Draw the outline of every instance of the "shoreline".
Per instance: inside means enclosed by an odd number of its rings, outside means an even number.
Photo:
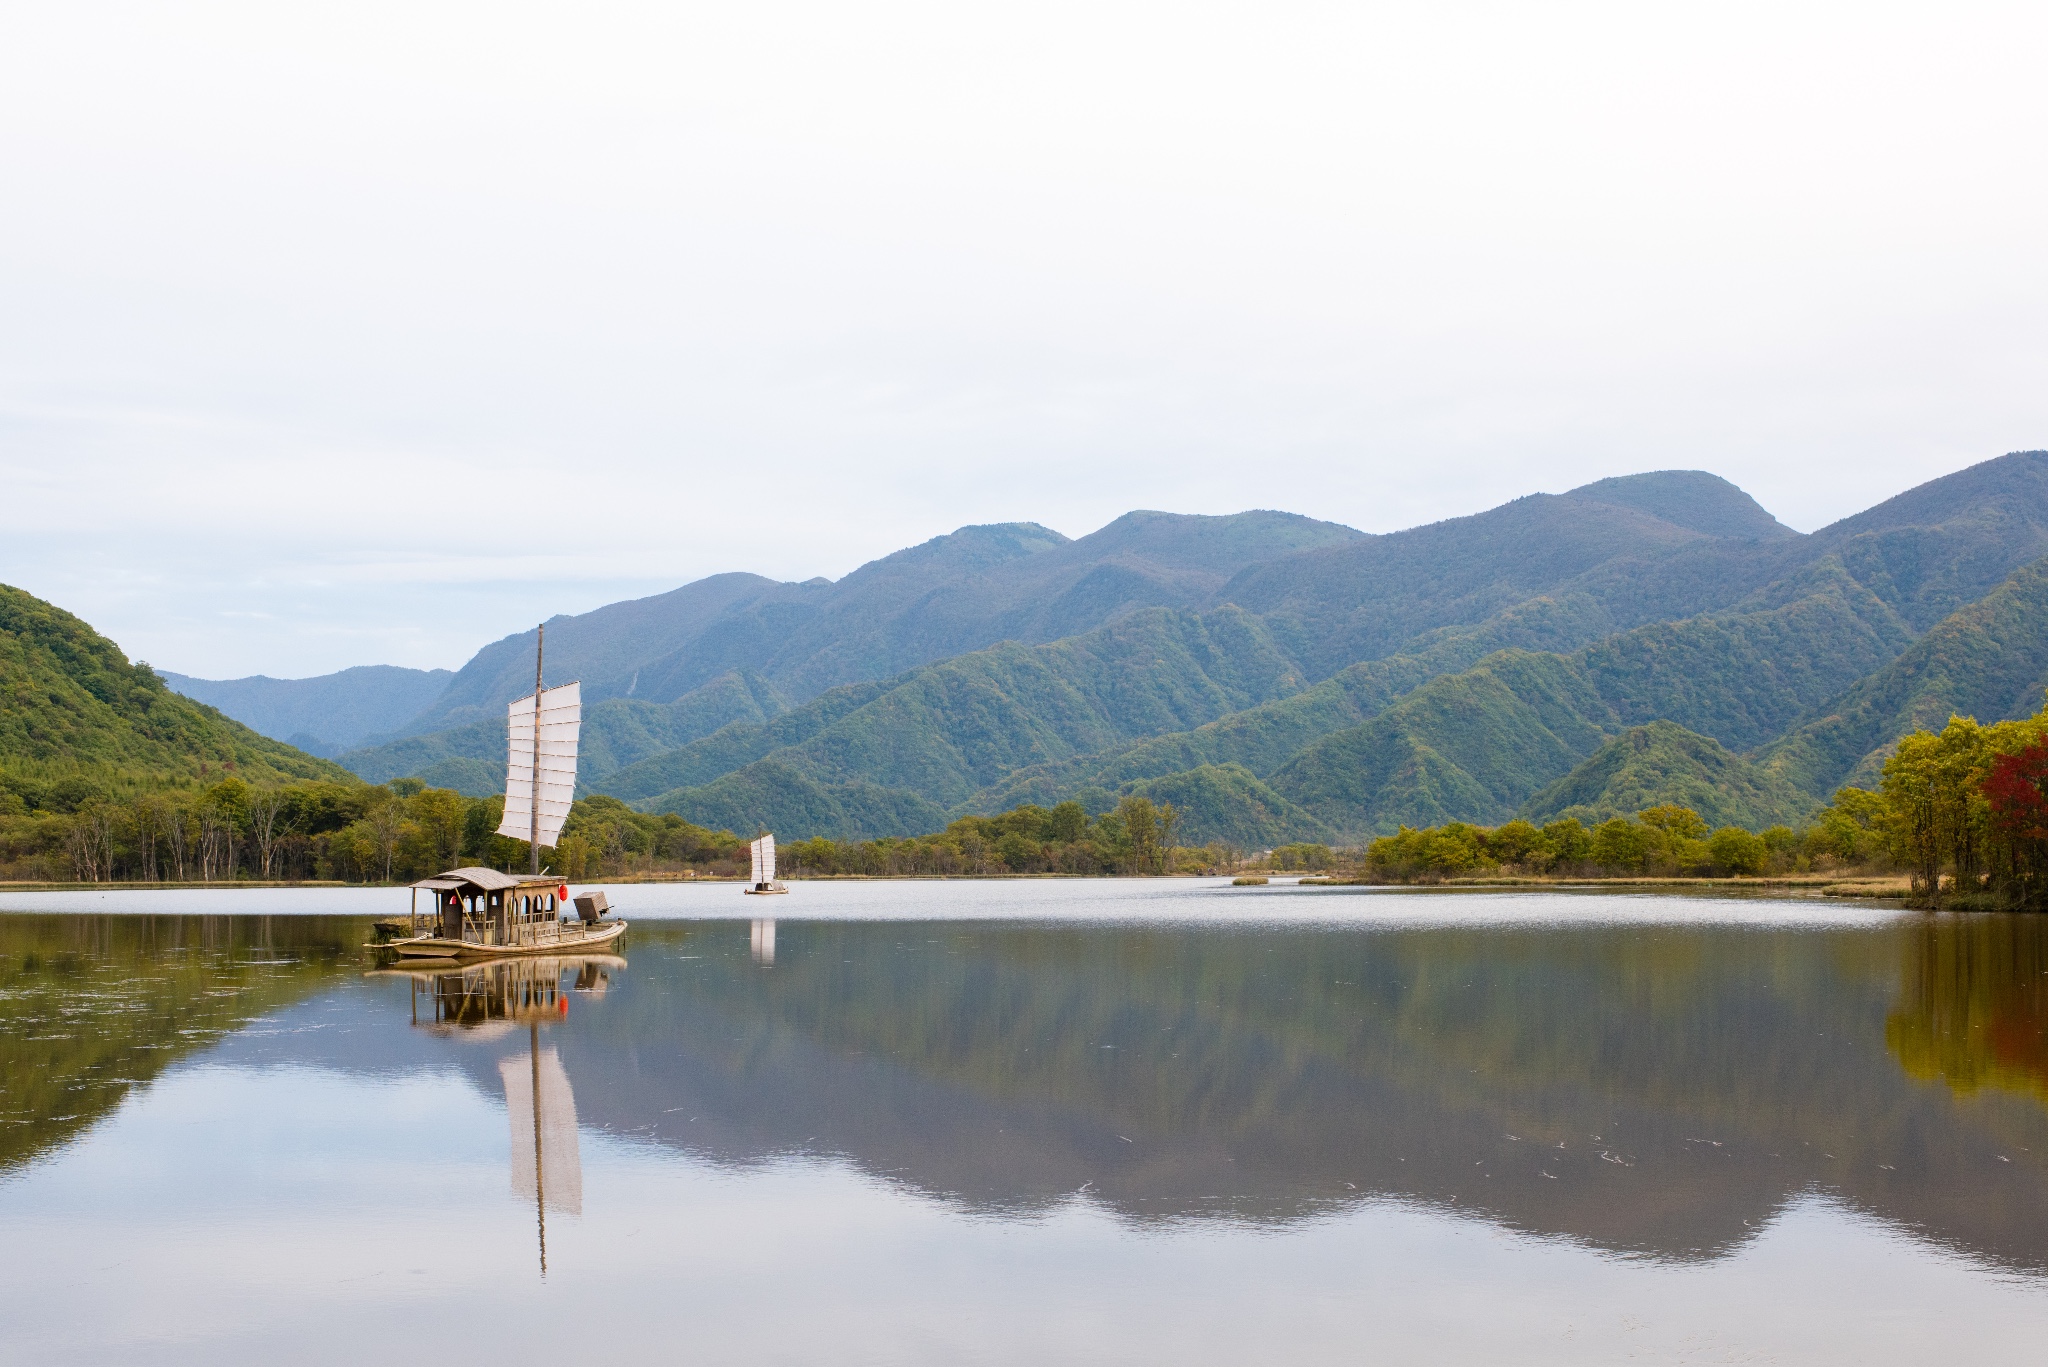
[[[1910,896],[1910,878],[1904,874],[1844,878],[1835,876],[1559,878],[1517,875],[1450,879],[1428,882],[1389,882],[1307,871],[1251,872],[1240,874],[1113,875],[1050,873],[953,874],[842,874],[796,875],[784,880],[792,883],[1052,881],[1094,882],[1133,878],[1160,881],[1207,878],[1255,877],[1262,880],[1291,879],[1301,887],[1366,887],[1408,891],[1633,891],[1799,893],[1847,899],[1904,900]],[[351,883],[328,880],[262,880],[161,882],[68,882],[26,880],[0,882],[0,893],[265,890],[404,890],[409,883]],[[693,876],[645,873],[596,879],[563,880],[581,886],[744,885],[748,880],[740,876]],[[1255,886],[1290,886],[1285,882],[1263,881]]]

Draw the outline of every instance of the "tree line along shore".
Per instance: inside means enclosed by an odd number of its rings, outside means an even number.
[[[1350,849],[1303,842],[1255,852],[1175,843],[1178,813],[1137,795],[1092,815],[1077,800],[957,819],[935,834],[862,840],[804,839],[783,844],[783,862],[791,876],[1154,875],[1300,870],[1361,882],[1431,884],[1485,877],[1608,879],[1903,875],[1911,899],[1929,907],[2039,909],[2048,906],[2048,708],[2030,718],[1984,726],[1965,716],[1906,736],[1886,763],[1877,789],[1844,788],[1803,827],[1712,828],[1695,810],[1672,802],[1592,822],[1570,815],[1540,825],[1518,819],[1490,828],[1462,822],[1398,831]],[[44,883],[403,882],[465,863],[514,869],[527,864],[527,843],[496,834],[503,798],[470,798],[408,778],[377,785],[318,779],[263,783],[230,773],[209,784],[112,794],[84,779],[0,778],[0,879]],[[559,843],[543,856],[552,872],[571,881],[645,877],[737,877],[745,870],[746,836],[635,810],[616,798],[593,795],[576,801]]]

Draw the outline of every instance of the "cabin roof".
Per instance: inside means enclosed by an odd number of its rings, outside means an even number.
[[[414,888],[438,891],[453,891],[469,886],[485,892],[506,890],[527,886],[553,886],[561,881],[551,876],[538,877],[509,875],[492,869],[480,867],[465,867],[442,873],[431,878],[420,880],[412,884]]]

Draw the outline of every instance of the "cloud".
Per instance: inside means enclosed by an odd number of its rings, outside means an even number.
[[[50,6],[21,17],[0,57],[0,465],[22,533],[0,549],[0,578],[44,590],[166,666],[201,674],[311,672],[379,659],[454,665],[481,642],[602,594],[740,568],[790,579],[829,574],[966,522],[1031,518],[1079,534],[1134,506],[1217,512],[1269,504],[1381,531],[1633,469],[1700,465],[1737,480],[1793,525],[1813,527],[1939,472],[2048,439],[2038,322],[2048,295],[2030,99],[2045,23],[2034,8],[1494,6],[1039,6],[1005,13],[926,5],[271,6]],[[195,627],[253,610],[288,625]]]

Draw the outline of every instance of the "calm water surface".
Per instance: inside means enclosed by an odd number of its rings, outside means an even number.
[[[402,906],[402,893],[349,891],[4,896],[0,919],[0,1358],[10,1362],[541,1361],[1170,1363],[2031,1360],[2048,1335],[2048,920],[1944,917],[1797,903],[1553,895],[1462,896],[1199,883],[794,884],[771,930],[732,886],[611,889],[633,926],[618,957],[435,976],[368,972],[367,918]]]

